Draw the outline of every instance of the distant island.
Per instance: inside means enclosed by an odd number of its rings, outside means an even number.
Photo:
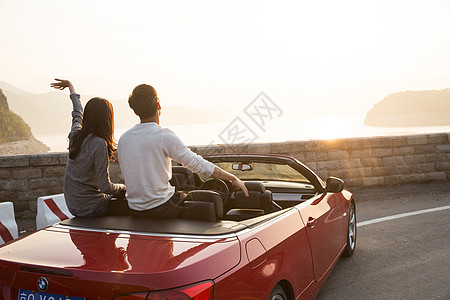
[[[379,102],[375,104],[371,110],[366,115],[364,122],[365,125],[380,127],[407,127],[430,126],[443,126],[450,125],[450,88],[446,89],[440,90],[409,91],[394,93],[389,95]]]
[[[50,148],[34,138],[31,132],[30,126],[26,123],[25,123],[21,117],[9,109],[8,101],[2,90],[0,88],[0,156],[8,155],[29,154],[48,152]]]

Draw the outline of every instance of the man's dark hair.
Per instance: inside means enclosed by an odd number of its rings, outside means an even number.
[[[157,109],[157,104],[159,100],[158,99],[156,91],[153,87],[147,84],[142,84],[137,86],[136,86],[129,97],[128,102],[130,107],[134,110],[135,114],[139,116],[142,119],[147,118],[152,116],[156,113]]]

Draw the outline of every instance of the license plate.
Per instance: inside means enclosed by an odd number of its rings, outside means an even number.
[[[35,291],[20,289],[19,291],[18,300],[85,300],[85,298],[77,297],[66,296]]]

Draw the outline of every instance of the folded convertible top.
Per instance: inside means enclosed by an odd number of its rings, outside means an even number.
[[[162,219],[140,218],[129,216],[104,216],[100,217],[84,218],[77,217],[60,222],[60,225],[71,228],[75,227],[98,230],[106,230],[122,231],[138,233],[177,235],[189,235],[210,236],[232,234],[248,227],[244,224],[232,221],[223,221],[211,222],[183,219]]]

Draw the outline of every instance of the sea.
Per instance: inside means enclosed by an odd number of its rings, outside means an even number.
[[[311,117],[261,119],[247,118],[239,116],[228,122],[223,122],[181,125],[166,125],[162,122],[161,126],[169,128],[178,135],[187,146],[193,146],[219,144],[260,143],[330,139],[354,137],[363,137],[407,135],[430,133],[450,133],[450,126],[393,127],[376,127],[363,125],[364,117],[348,115],[325,116]],[[46,133],[32,132],[35,137],[51,148],[50,152],[62,152],[67,151],[68,143],[68,132],[52,133]],[[115,139],[118,140],[123,133],[129,129],[120,127],[115,129]]]

